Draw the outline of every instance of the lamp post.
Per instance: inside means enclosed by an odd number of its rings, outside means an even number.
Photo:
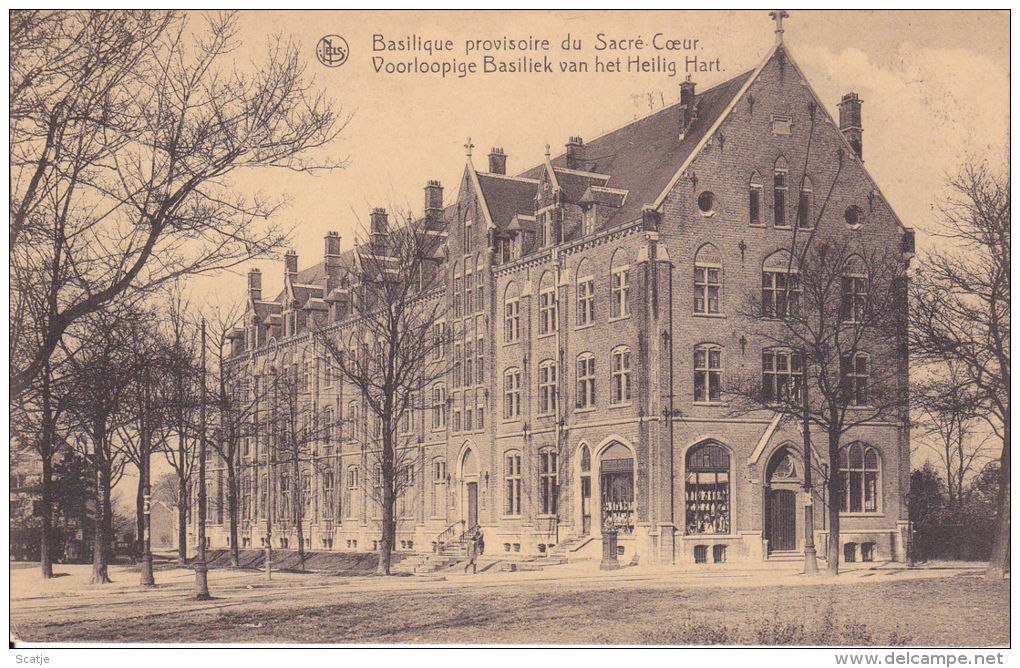
[[[818,573],[816,547],[814,541],[814,525],[811,446],[809,412],[807,369],[807,356],[802,360],[803,372],[802,391],[804,470],[804,487],[806,495],[805,506],[805,540],[804,551],[805,555],[804,574],[814,574]]]
[[[155,586],[153,570],[153,557],[151,549],[151,426],[149,422],[150,415],[149,406],[150,399],[148,375],[144,377],[141,434],[140,473],[142,478],[141,482],[143,486],[143,548],[140,584],[144,586]]]
[[[195,589],[195,598],[199,600],[208,600],[212,598],[208,589],[206,557],[206,465],[205,461],[206,455],[206,324],[203,318],[201,330],[201,345],[202,349],[201,366],[200,401],[200,428],[199,461],[198,526],[198,553],[194,568],[196,576]]]

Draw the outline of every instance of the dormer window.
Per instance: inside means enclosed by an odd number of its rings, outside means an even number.
[[[583,223],[584,227],[584,235],[589,235],[594,233],[596,229],[597,217],[597,205],[593,204],[584,211]]]

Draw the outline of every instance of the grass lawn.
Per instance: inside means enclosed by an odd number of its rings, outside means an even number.
[[[399,593],[336,592],[339,602],[312,606],[296,598],[293,607],[261,609],[257,606],[214,613],[180,610],[173,613],[91,621],[34,622],[20,619],[17,624],[22,639],[38,641],[308,643],[612,644],[770,644],[971,646],[1009,645],[1009,582],[988,582],[979,577],[952,577],[877,583],[747,588],[708,587],[688,588],[615,588],[610,584],[599,590],[571,591],[569,583],[488,590],[473,589]]]

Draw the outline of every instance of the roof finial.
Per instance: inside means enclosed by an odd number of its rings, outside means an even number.
[[[770,11],[770,17],[775,21],[776,25],[775,33],[776,35],[776,44],[783,44],[783,35],[784,31],[782,24],[784,18],[789,18],[789,14],[784,10]]]
[[[474,148],[474,144],[471,141],[471,137],[467,137],[467,142],[464,146],[466,149],[466,154],[469,159],[472,155],[472,149]]]
[[[551,154],[550,148],[551,150],[550,144],[546,144],[545,147],[545,156],[547,159],[550,158]]]

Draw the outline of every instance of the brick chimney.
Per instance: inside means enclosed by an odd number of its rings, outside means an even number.
[[[262,276],[260,271],[257,267],[250,270],[248,274],[248,278],[249,296],[251,301],[260,301],[262,296]]]
[[[491,149],[489,156],[489,172],[495,174],[506,175],[506,162],[507,158],[502,149],[503,148],[495,147]]]
[[[841,131],[848,141],[859,159],[863,160],[862,153],[862,121],[861,106],[863,102],[855,92],[849,92],[843,96],[839,106],[839,125]]]
[[[688,75],[688,79],[680,84],[679,128],[678,139],[682,141],[697,118],[695,102],[695,85]]]
[[[425,215],[430,220],[441,220],[443,209],[443,188],[441,184],[438,180],[429,180],[425,188]]]
[[[570,137],[566,147],[566,160],[568,169],[581,170],[585,170],[585,147],[581,136]]]
[[[385,208],[375,207],[370,214],[370,227],[371,243],[375,253],[380,253],[386,247],[389,235],[388,228],[388,215]]]
[[[292,249],[287,251],[284,257],[285,263],[285,272],[287,276],[294,278],[298,272],[298,257],[295,251]]]
[[[329,231],[324,240],[324,263],[327,282],[327,293],[336,287],[339,281],[341,268],[340,263],[340,238],[337,232]]]

